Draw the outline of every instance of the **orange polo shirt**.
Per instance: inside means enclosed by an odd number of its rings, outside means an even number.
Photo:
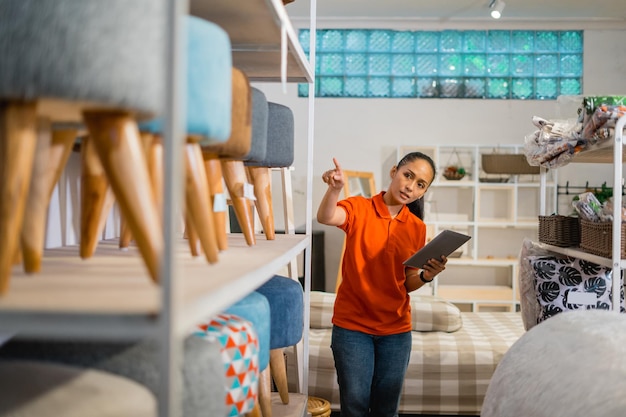
[[[371,198],[353,197],[337,202],[346,212],[346,221],[338,227],[346,232],[346,243],[342,266],[342,282],[338,290],[334,307],[333,322],[337,326],[374,335],[391,335],[411,330],[411,318],[409,296],[405,287],[405,276],[403,262],[425,244],[426,230],[425,224],[404,206],[395,218],[391,218],[389,211],[383,200],[383,192]]]

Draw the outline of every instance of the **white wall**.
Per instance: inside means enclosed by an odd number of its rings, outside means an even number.
[[[336,157],[345,169],[374,172],[378,190],[387,185],[388,169],[396,160],[396,148],[401,145],[464,144],[522,144],[526,135],[535,129],[530,120],[535,115],[547,118],[561,117],[555,101],[424,99],[346,99],[320,98],[315,100],[315,110],[313,170],[313,211],[314,215],[325,188],[320,178],[322,171],[332,168],[332,158]],[[584,95],[626,94],[626,31],[614,30],[590,30],[584,32]],[[296,225],[302,227],[305,223],[306,157],[307,120],[308,114],[307,99],[297,97],[297,85],[287,85],[286,95],[279,84],[259,84],[254,85],[266,93],[269,100],[290,106],[294,112],[296,123],[296,157],[293,178]],[[559,170],[559,182],[584,185],[586,181],[594,185],[605,182],[612,185],[612,174],[609,166],[595,165],[571,165]],[[319,225],[314,222],[314,229],[326,230],[326,290],[333,290],[343,238],[342,232],[335,228]]]

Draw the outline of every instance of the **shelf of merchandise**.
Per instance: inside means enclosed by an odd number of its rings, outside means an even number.
[[[574,156],[569,163],[604,163],[613,165],[613,183],[624,185],[623,165],[626,155],[623,140],[623,130],[626,123],[626,116],[622,116],[615,124],[615,132],[613,140],[608,140]],[[621,216],[614,216],[612,224],[612,257],[602,257],[590,254],[576,248],[565,248],[534,242],[538,245],[554,252],[590,261],[608,267],[612,268],[612,276],[616,277],[621,275],[622,270],[626,269],[626,259],[622,259],[620,254],[621,248],[622,232],[621,227],[622,221]],[[613,311],[620,312],[620,296],[621,292],[619,279],[613,279],[612,284],[612,299]],[[622,193],[615,193],[613,197],[614,207],[621,207],[623,199]],[[541,207],[540,212],[543,216],[549,212],[545,207]],[[547,192],[546,188],[542,187],[542,192]]]
[[[483,308],[500,308],[512,311],[519,310],[519,298],[517,284],[519,269],[518,255],[523,237],[537,238],[539,206],[544,203],[540,175],[501,175],[485,174],[481,166],[481,154],[494,152],[523,154],[523,145],[438,145],[431,147],[404,146],[398,149],[398,157],[414,150],[418,150],[431,156],[436,164],[438,174],[426,197],[426,220],[430,238],[445,229],[452,229],[472,236],[472,240],[466,244],[460,257],[449,257],[448,267],[430,287],[424,290],[440,296],[458,305],[469,306],[471,311],[479,311]],[[472,279],[471,271],[478,268],[505,269],[506,283],[499,282],[493,285]],[[466,171],[466,176],[459,180],[448,180],[442,175],[448,165],[462,166]],[[467,278],[467,284],[446,284],[446,275],[450,275],[461,270]],[[556,201],[556,175],[551,173],[546,179],[546,188],[554,192],[548,196],[553,206]],[[507,244],[496,246],[492,243],[496,239]]]
[[[265,282],[301,253],[311,249],[311,221],[313,114],[314,97],[309,99],[307,189],[306,234],[277,235],[272,242],[259,235],[255,246],[247,246],[239,235],[230,235],[228,249],[220,254],[219,262],[210,266],[203,257],[191,258],[187,245],[177,233],[179,219],[176,201],[181,201],[182,153],[174,144],[182,116],[178,104],[182,89],[177,74],[182,73],[182,53],[179,48],[181,16],[188,11],[224,27],[232,38],[234,63],[250,75],[251,80],[266,82],[314,82],[313,67],[306,58],[282,2],[278,0],[248,0],[242,3],[223,0],[166,0],[169,13],[168,26],[167,94],[169,98],[166,113],[164,192],[164,230],[165,244],[159,284],[152,282],[136,249],[119,251],[115,241],[101,242],[93,258],[82,261],[75,246],[45,250],[41,274],[25,275],[19,265],[14,268],[8,293],[0,298],[0,333],[49,338],[77,338],[95,340],[136,340],[147,337],[155,338],[161,346],[159,360],[161,385],[158,397],[159,417],[181,416],[180,395],[181,376],[177,370],[182,353],[182,341],[194,324],[221,311]],[[304,331],[300,392],[291,393],[289,405],[283,405],[273,393],[273,415],[283,417],[301,417],[306,416],[308,359],[308,336]],[[310,260],[304,266],[305,298],[304,321],[307,329],[309,318],[310,265]],[[311,25],[315,21],[316,0],[311,0]]]

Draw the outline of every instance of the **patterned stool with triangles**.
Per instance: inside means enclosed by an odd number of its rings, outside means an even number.
[[[246,415],[254,410],[258,397],[259,363],[259,339],[253,324],[236,315],[224,313],[216,316],[207,322],[198,326],[194,334],[205,339],[218,341],[221,346],[221,357],[223,362],[226,378],[225,397],[228,417]]]

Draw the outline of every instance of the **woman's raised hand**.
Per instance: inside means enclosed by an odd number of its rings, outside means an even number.
[[[340,166],[336,159],[337,158],[333,158],[333,162],[335,166],[335,169],[329,170],[324,172],[322,176],[323,181],[327,184],[332,188],[337,189],[342,189],[344,185],[344,176],[343,171]]]

